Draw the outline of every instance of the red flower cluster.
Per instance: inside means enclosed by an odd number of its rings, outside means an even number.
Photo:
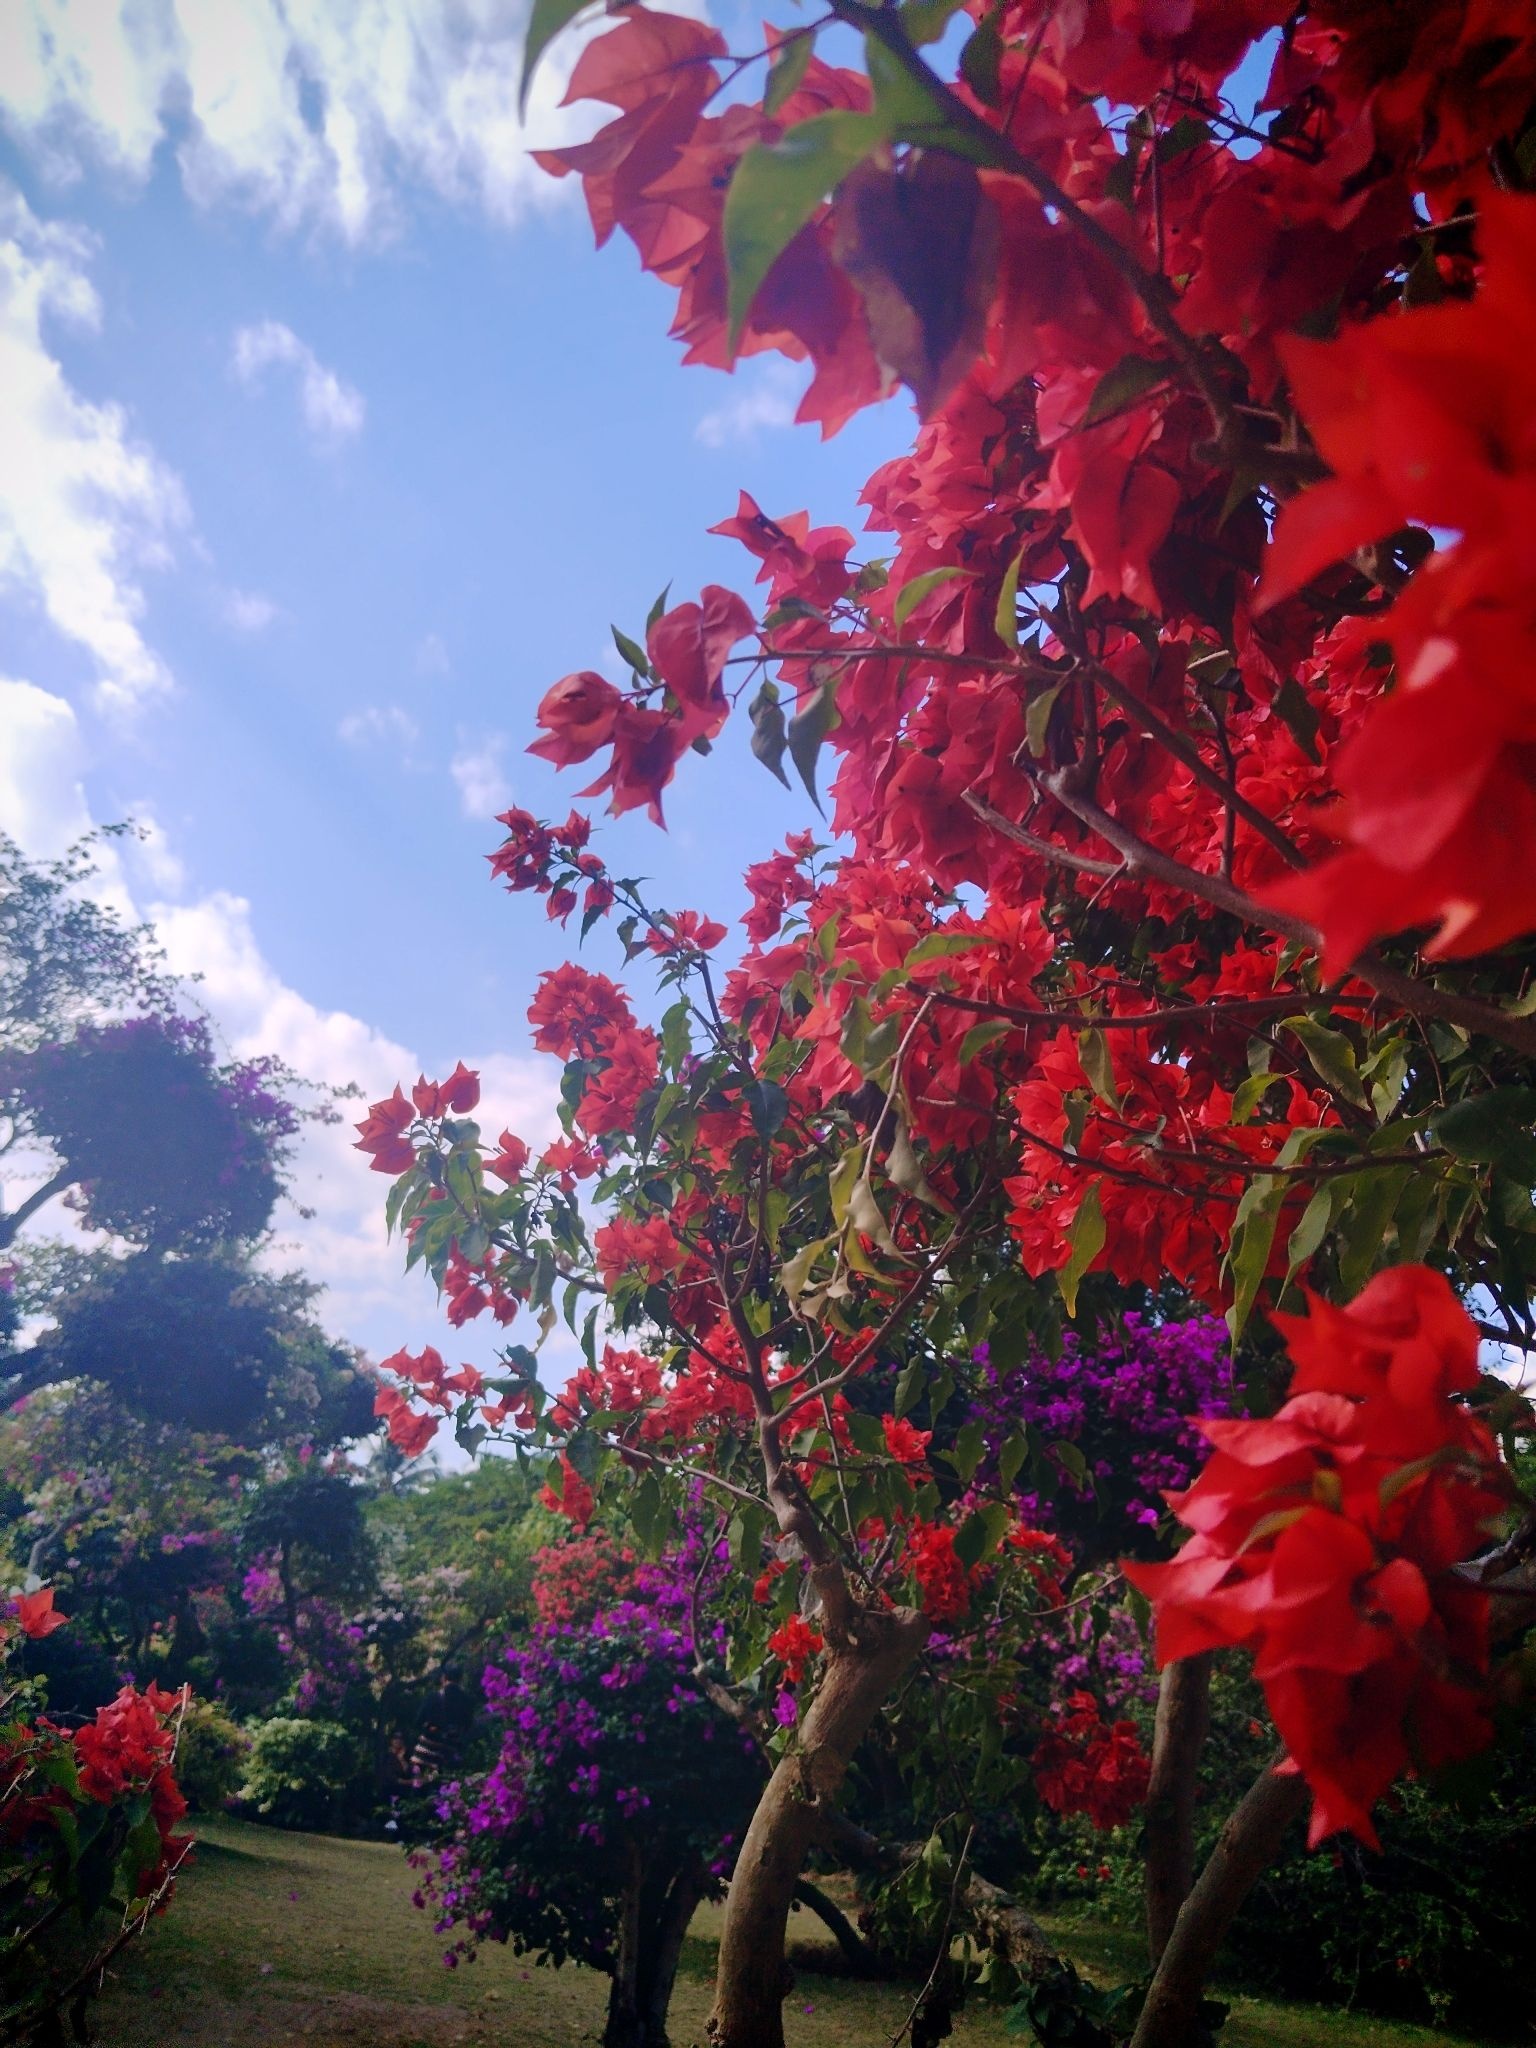
[[[467,1362],[451,1374],[436,1347],[427,1346],[416,1356],[403,1348],[380,1362],[377,1370],[405,1381],[429,1406],[420,1412],[412,1406],[411,1397],[395,1384],[382,1385],[375,1398],[373,1414],[386,1419],[390,1439],[405,1456],[419,1456],[432,1441],[441,1418],[451,1412],[462,1400],[479,1398],[484,1389],[484,1377],[477,1368]]]
[[[919,1588],[922,1611],[933,1623],[941,1625],[964,1617],[969,1610],[975,1578],[956,1557],[954,1530],[935,1524],[916,1524],[909,1529],[906,1541],[906,1563]]]
[[[1058,1814],[1086,1815],[1097,1829],[1107,1830],[1124,1824],[1146,1800],[1151,1764],[1134,1723],[1126,1719],[1106,1724],[1092,1695],[1077,1691],[1055,1710],[1053,1721],[1035,1749],[1032,1760],[1037,1791],[1045,1804]]]
[[[1372,938],[1422,924],[1438,927],[1427,951],[1452,956],[1486,951],[1536,926],[1536,600],[1536,202],[1487,193],[1479,205],[1479,237],[1485,260],[1477,297],[1348,328],[1332,343],[1289,340],[1280,349],[1300,409],[1335,474],[1285,507],[1265,564],[1264,598],[1275,604],[1336,561],[1411,524],[1454,531],[1458,538],[1421,568],[1384,617],[1369,620],[1368,638],[1391,643],[1399,681],[1337,757],[1334,825],[1345,850],[1268,892],[1269,900],[1309,918],[1325,933],[1325,973],[1338,974]]]
[[[786,1684],[796,1687],[802,1680],[806,1663],[824,1649],[824,1638],[798,1614],[794,1614],[768,1637],[767,1651],[783,1663]]]
[[[602,747],[612,748],[608,769],[581,795],[611,794],[610,811],[616,815],[645,803],[655,823],[662,823],[660,791],[670,781],[678,759],[693,744],[716,736],[729,711],[722,685],[724,665],[734,645],[754,628],[752,613],[735,592],[709,584],[698,601],[675,606],[654,621],[647,634],[647,650],[653,671],[666,692],[667,709],[652,708],[641,701],[646,691],[627,696],[593,670],[565,676],[546,693],[537,710],[537,722],[548,735],[532,744],[528,751],[561,767],[586,761]]]
[[[549,1512],[563,1516],[579,1530],[585,1530],[591,1519],[595,1506],[595,1498],[591,1489],[566,1454],[562,1451],[558,1464],[560,1483],[559,1492],[551,1482],[542,1488],[539,1495],[540,1504]]]
[[[1161,1664],[1212,1647],[1248,1647],[1281,1738],[1314,1793],[1311,1842],[1344,1828],[1374,1846],[1370,1808],[1398,1775],[1472,1755],[1492,1738],[1486,1683],[1489,1661],[1487,1597],[1454,1569],[1481,1549],[1506,1500],[1495,1446],[1486,1429],[1453,1398],[1477,1383],[1478,1334],[1443,1277],[1419,1265],[1380,1273],[1342,1312],[1314,1299],[1310,1320],[1280,1316],[1295,1363],[1291,1396],[1273,1419],[1200,1422],[1216,1452],[1174,1511],[1193,1535],[1172,1563],[1122,1567],[1156,1605]]]
[[[98,1709],[95,1721],[75,1731],[71,1739],[82,1790],[99,1803],[109,1805],[137,1794],[147,1794],[161,1844],[160,1861],[139,1880],[140,1897],[155,1889],[169,1871],[183,1860],[191,1841],[174,1836],[174,1828],[188,1810],[171,1768],[178,1734],[174,1717],[189,1698],[187,1690],[168,1692],[152,1684],[142,1693],[126,1685],[111,1703]]]

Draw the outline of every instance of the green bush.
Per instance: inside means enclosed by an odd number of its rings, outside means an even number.
[[[246,1732],[218,1705],[193,1696],[182,1720],[176,1760],[177,1778],[192,1810],[218,1813],[238,1792],[252,1744]]]
[[[360,1746],[349,1730],[332,1721],[296,1717],[276,1717],[254,1729],[240,1797],[259,1817],[281,1827],[312,1830],[334,1829],[342,1824],[353,1804],[365,1763]]]

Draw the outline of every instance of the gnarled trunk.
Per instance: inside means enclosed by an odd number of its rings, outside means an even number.
[[[908,1609],[864,1613],[830,1645],[821,1681],[795,1744],[775,1769],[748,1827],[728,1893],[709,2036],[717,2048],[783,2048],[782,2001],[788,1987],[785,1952],[787,1918],[806,1854],[839,1790],[855,1750],[898,1681],[920,1653],[930,1630],[922,1615]]]
[[[1255,1882],[1277,1854],[1289,1826],[1305,1809],[1308,1788],[1298,1775],[1280,1775],[1271,1767],[1259,1777],[1229,1818],[1207,1862],[1180,1909],[1155,1972],[1130,2048],[1186,2048],[1192,2038],[1206,1983],[1224,1935]]]
[[[1195,1876],[1195,1802],[1198,1785],[1198,1766],[1209,1723],[1209,1688],[1214,1655],[1209,1651],[1171,1663],[1163,1670],[1159,1687],[1151,1772],[1145,1814],[1145,1905],[1150,1964],[1156,1969]]]
[[[639,1843],[629,1844],[627,1881],[620,1905],[615,1958],[602,2048],[669,2048],[666,2021],[686,1929],[706,1888],[707,1874],[699,1862],[670,1873],[646,1868]]]

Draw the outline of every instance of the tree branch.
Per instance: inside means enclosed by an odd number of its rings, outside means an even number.
[[[1203,874],[1162,853],[1071,786],[1070,771],[1059,771],[1041,777],[1042,786],[1065,808],[1121,854],[1127,869],[1140,872],[1223,910],[1254,927],[1271,932],[1320,953],[1323,945],[1321,934],[1307,922],[1259,902],[1222,878]],[[1389,965],[1373,953],[1365,952],[1351,965],[1351,973],[1413,1014],[1435,1017],[1504,1044],[1528,1056],[1536,1056],[1536,1019],[1516,1017],[1478,1000],[1432,987]]]

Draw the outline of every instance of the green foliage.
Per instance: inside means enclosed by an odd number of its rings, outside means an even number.
[[[333,1721],[301,1717],[277,1717],[261,1723],[254,1731],[239,1797],[261,1817],[276,1826],[320,1831],[336,1825],[352,1798],[365,1763],[359,1743],[349,1730]]]
[[[177,1753],[177,1780],[193,1812],[220,1812],[238,1792],[251,1748],[251,1738],[222,1708],[207,1700],[193,1697],[183,1715]]]

